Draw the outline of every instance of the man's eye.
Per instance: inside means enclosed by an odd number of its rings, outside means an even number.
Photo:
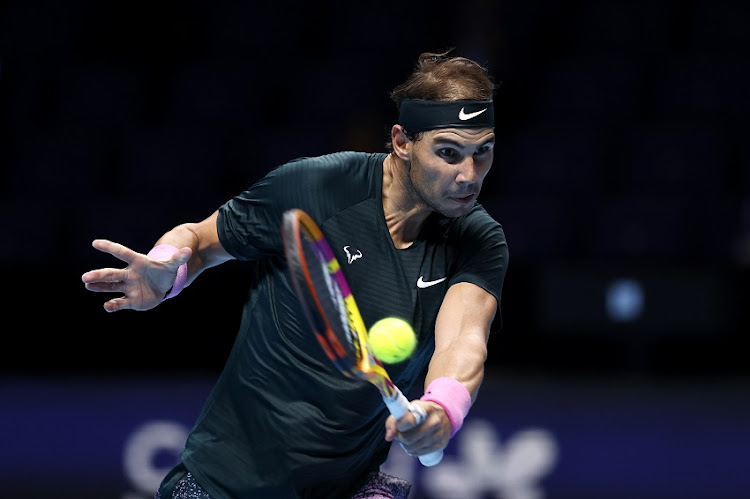
[[[438,151],[441,156],[443,156],[447,158],[453,158],[457,156],[457,154],[455,150],[450,148],[442,148]]]

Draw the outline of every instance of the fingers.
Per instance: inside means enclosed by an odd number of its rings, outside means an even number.
[[[416,427],[417,426],[421,425],[427,417],[427,414],[425,410],[421,405],[415,404],[410,404],[409,411],[414,417],[415,421],[414,423]]]
[[[385,437],[387,441],[397,440],[407,454],[415,456],[424,455],[444,448],[447,444],[450,437],[450,422],[441,407],[436,404],[415,401],[411,403],[410,412],[397,421],[391,415],[386,422],[386,433]]]
[[[192,254],[192,250],[188,247],[183,248],[164,261],[155,260],[144,254],[138,253],[120,244],[104,239],[97,239],[92,242],[92,246],[101,251],[112,255],[128,264],[124,269],[106,268],[89,271],[83,274],[81,278],[87,290],[102,293],[120,293],[124,296],[109,299],[104,305],[105,311],[110,312],[129,309],[134,310],[149,310],[163,301],[166,290],[174,283],[178,268],[188,260]]]
[[[415,403],[410,403],[408,412],[399,420],[396,420],[393,416],[389,417],[386,422],[386,432],[385,439],[388,441],[392,441],[400,432],[404,432],[421,425],[426,417],[426,412],[422,406]]]
[[[116,298],[108,301],[104,303],[104,307],[105,311],[110,312],[114,312],[122,310],[130,309],[129,301],[124,297],[119,297],[121,298]]]
[[[121,281],[101,282],[101,281],[86,282],[84,278],[84,280],[86,289],[93,292],[124,292],[124,283]]]
[[[136,257],[138,253],[123,245],[104,239],[97,239],[92,242],[92,246],[98,250],[110,254],[127,263],[131,263]]]
[[[419,403],[413,402],[409,404],[409,410],[406,415],[399,420],[396,421],[396,429],[400,432],[406,432],[421,425],[427,417],[427,412],[421,402]]]
[[[99,280],[95,280],[92,282],[86,282],[87,275],[94,275],[97,271],[93,271],[83,275],[83,279],[85,283],[85,288],[90,291],[95,292],[121,293],[126,294],[126,286],[124,282],[120,281],[103,282]],[[121,296],[123,297],[114,298],[104,303],[104,308],[108,313],[131,308],[130,301],[126,296]]]
[[[125,279],[126,273],[125,269],[106,268],[86,272],[82,276],[82,281],[87,284],[87,289],[97,292],[112,292],[119,290],[107,286],[114,282],[120,282]],[[123,261],[130,264],[135,260],[138,254],[132,250],[120,244],[104,239],[97,239],[92,242],[92,246],[98,250],[110,254]],[[100,285],[96,283],[104,283],[107,285]],[[95,285],[89,286],[91,284]]]
[[[396,427],[396,421],[393,416],[389,416],[386,421],[386,427],[385,440],[389,442],[393,441],[396,437],[398,433],[398,429]]]
[[[89,284],[96,284],[103,283],[107,285],[114,283],[120,282],[124,279],[125,271],[121,269],[108,268],[106,269],[100,269],[86,272],[82,276],[82,281],[87,284],[86,288],[92,291],[102,292],[111,291],[117,291],[112,289],[98,289],[102,286],[89,287]]]
[[[84,274],[83,279],[85,283],[85,288],[90,291],[94,292],[121,293],[126,294],[126,284],[122,281],[115,280],[108,282],[95,279],[91,282],[86,281],[88,275],[94,275],[99,271],[94,271]],[[104,303],[103,307],[108,313],[131,308],[130,304],[131,302],[126,296],[111,299]]]

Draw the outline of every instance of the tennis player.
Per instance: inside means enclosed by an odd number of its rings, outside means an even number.
[[[394,440],[414,457],[444,448],[462,425],[482,383],[489,335],[499,327],[501,292],[508,262],[508,250],[502,226],[476,201],[492,163],[495,140],[493,98],[497,85],[484,67],[472,60],[447,54],[422,53],[410,77],[390,93],[399,110],[398,123],[392,126],[385,152],[343,152],[295,160],[278,167],[202,221],[180,225],[165,233],[146,255],[109,240],[95,240],[92,246],[125,262],[128,266],[87,271],[81,278],[89,291],[119,294],[103,304],[106,311],[147,310],[176,295],[205,270],[234,258],[255,267],[234,347],[187,440],[179,462],[163,480],[156,498],[406,498],[412,484],[379,471]],[[418,426],[411,413],[397,421],[390,415],[377,391],[367,382],[346,378],[333,366],[307,326],[291,284],[284,256],[280,229],[283,212],[291,208],[303,209],[319,224],[338,258],[368,327],[381,317],[398,316],[409,320],[419,337],[418,349],[408,361],[387,367],[395,384],[408,394],[424,376],[424,395],[412,402],[423,407],[428,417]]]

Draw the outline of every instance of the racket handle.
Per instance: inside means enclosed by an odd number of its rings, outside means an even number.
[[[420,425],[424,417],[424,411],[420,406],[412,405],[398,388],[394,386],[395,392],[391,398],[383,397],[384,401],[390,412],[397,420],[405,416],[408,412],[412,412]],[[418,457],[420,461],[424,466],[432,466],[436,465],[442,460],[443,454],[443,450],[438,450]],[[421,410],[421,416],[419,415]]]

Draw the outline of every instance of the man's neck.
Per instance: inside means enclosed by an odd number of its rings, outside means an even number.
[[[383,176],[382,199],[385,220],[395,246],[400,249],[409,247],[416,239],[424,222],[432,211],[424,203],[413,187],[407,165],[393,154],[389,154],[384,161],[383,168]]]

